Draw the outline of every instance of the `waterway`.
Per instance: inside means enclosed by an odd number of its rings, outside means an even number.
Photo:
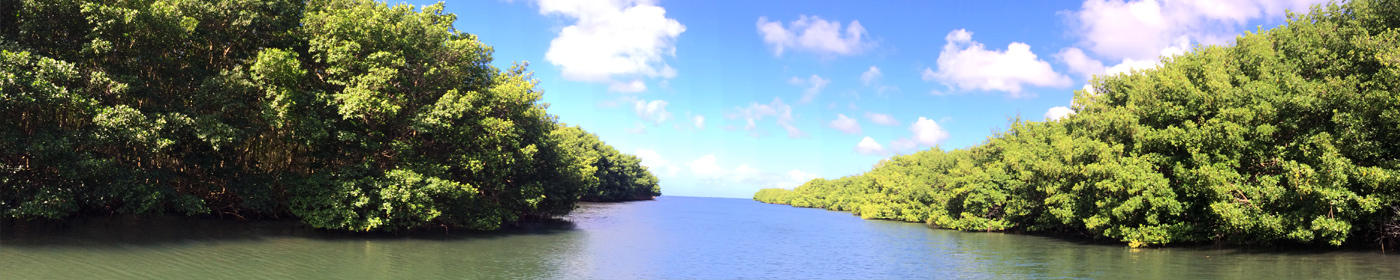
[[[94,218],[61,225],[8,222],[0,226],[0,279],[671,279],[1007,279],[1030,278],[1157,279],[1400,279],[1400,256],[1375,251],[1190,248],[1132,249],[1120,244],[1095,244],[1081,240],[1038,236],[929,229],[924,224],[860,219],[847,213],[764,204],[745,199],[705,198],[664,196],[652,201],[620,203],[587,203],[561,221],[535,224],[498,232],[435,231],[373,235],[329,233],[313,230],[289,221],[256,222],[179,218]]]

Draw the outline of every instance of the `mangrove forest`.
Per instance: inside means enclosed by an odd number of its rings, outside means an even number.
[[[661,194],[656,179],[635,156],[622,154],[581,128],[565,126],[549,113],[524,62],[503,70],[492,65],[492,49],[473,35],[454,29],[455,14],[444,13],[442,4],[417,7],[360,0],[263,1],[257,0],[181,1],[0,0],[0,218],[56,220],[85,215],[144,214],[216,215],[227,218],[291,218],[315,228],[357,231],[393,231],[431,226],[488,230],[526,219],[557,217],[571,212],[579,201],[616,201],[652,198]]]
[[[752,198],[767,203],[847,211],[865,218],[920,222],[936,227],[959,230],[1055,233],[1124,242],[1131,246],[1201,243],[1262,245],[1282,243],[1340,245],[1351,243],[1391,246],[1400,233],[1400,56],[1400,1],[1359,0],[1313,7],[1309,12],[1290,14],[1284,26],[1240,35],[1229,46],[1198,46],[1183,55],[1163,57],[1159,68],[1094,78],[1087,89],[1075,92],[1072,116],[1039,122],[1013,118],[1007,127],[976,146],[948,151],[934,149],[888,158],[862,174],[833,179],[815,179],[792,189],[763,189]]]

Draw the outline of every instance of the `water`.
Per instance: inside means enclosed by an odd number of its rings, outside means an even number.
[[[448,279],[692,279],[775,278],[784,279],[1121,278],[1177,279],[1221,278],[1240,279],[1400,279],[1400,256],[1369,251],[1258,251],[1190,248],[1132,249],[1119,245],[1099,245],[1049,237],[927,229],[923,224],[862,220],[846,213],[763,204],[744,199],[666,197],[653,201],[610,204],[586,204],[564,221],[495,233],[431,232],[397,235],[362,236],[316,232],[288,222],[240,222],[158,218],[93,219],[68,226],[5,224],[0,229],[0,278],[9,279]]]

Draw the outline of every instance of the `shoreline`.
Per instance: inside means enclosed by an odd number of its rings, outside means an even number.
[[[1337,246],[1291,242],[1282,242],[1271,244],[1236,244],[1220,242],[1175,242],[1167,244],[1156,244],[1144,247],[1128,247],[1129,243],[1103,238],[1097,238],[1080,233],[1013,230],[981,231],[975,230],[961,230],[941,227],[924,222],[917,222],[900,220],[862,217],[849,211],[834,210],[825,208],[793,206],[789,204],[775,203],[753,200],[755,202],[771,205],[780,205],[794,208],[813,209],[849,214],[862,220],[870,220],[917,224],[923,224],[930,230],[946,230],[973,233],[995,233],[1043,237],[1062,240],[1080,245],[1089,245],[1116,246],[1135,250],[1142,249],[1186,249],[1190,250],[1209,249],[1216,249],[1239,250],[1254,253],[1271,253],[1259,251],[1273,251],[1273,253],[1288,253],[1305,252],[1316,253],[1339,252],[1368,252],[1384,254],[1400,253],[1400,244],[1393,242],[1384,246],[1379,243],[1363,244],[1355,242],[1350,242]]]

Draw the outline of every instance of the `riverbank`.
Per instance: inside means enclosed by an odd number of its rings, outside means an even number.
[[[27,221],[15,219],[0,219],[0,245],[25,247],[44,246],[84,247],[92,246],[101,247],[149,244],[176,244],[184,242],[215,242],[259,240],[271,238],[306,238],[324,240],[384,240],[405,239],[446,240],[468,238],[485,238],[519,234],[548,234],[572,230],[577,226],[573,222],[560,218],[533,220],[523,220],[492,231],[429,227],[388,232],[384,231],[361,232],[340,230],[317,229],[301,223],[294,219],[258,219],[250,220],[224,219],[208,216],[144,215],[119,215],[108,217],[83,217],[61,220],[47,220]]]
[[[1393,59],[1400,28],[1400,6],[1394,1],[1348,1],[1311,7],[1307,12],[1290,14],[1287,24],[1234,37],[1234,44],[1197,46],[1181,54],[1165,57],[1152,69],[1096,77],[1075,94],[1071,114],[1055,118],[1012,118],[1007,126],[976,145],[950,150],[935,147],[882,160],[865,173],[837,178],[817,178],[789,189],[764,189],[753,195],[756,200],[848,211],[869,218],[924,222],[941,227],[972,231],[1078,231],[1097,238],[1115,239],[1133,247],[1210,243],[1249,245],[1304,244],[1391,247],[1400,239],[1400,144],[1393,139],[1400,139],[1400,63]]]
[[[492,66],[494,48],[454,26],[455,18],[442,3],[424,6],[366,0],[338,1],[200,1],[198,5],[141,2],[79,1],[5,1],[0,10],[0,145],[0,217],[27,219],[65,219],[94,213],[148,215],[229,215],[244,219],[259,213],[293,218],[318,229],[395,232],[423,228],[461,228],[491,230],[519,222],[522,217],[565,216],[581,198],[611,200],[661,193],[658,181],[637,156],[620,152],[581,127],[564,124],[547,110],[543,91],[524,64],[503,69]],[[330,45],[363,46],[350,49],[323,48]],[[123,13],[91,13],[87,10],[119,10]]]
[[[1233,249],[1251,252],[1273,252],[1277,253],[1300,252],[1310,252],[1314,253],[1329,252],[1359,252],[1400,253],[1400,243],[1392,239],[1373,243],[1357,242],[1350,242],[1337,246],[1313,243],[1285,242],[1264,243],[1260,242],[1229,243],[1217,241],[1211,242],[1181,242],[1169,244],[1155,245],[1150,247],[1159,248],[1199,249]],[[911,221],[883,218],[874,218],[850,211],[837,210],[818,207],[805,207],[782,203],[763,201],[754,198],[755,202],[770,205],[778,205],[796,208],[816,209],[847,214],[858,217],[862,220],[883,221],[918,224],[922,224],[931,230],[947,230],[965,232],[974,232],[1023,235],[1060,239],[1069,242],[1083,244],[1124,246],[1129,243],[1101,237],[1082,230],[1062,229],[1055,231],[1048,230],[1042,231],[1030,231],[1017,227],[1013,227],[1002,230],[963,230],[940,227],[927,221]]]

